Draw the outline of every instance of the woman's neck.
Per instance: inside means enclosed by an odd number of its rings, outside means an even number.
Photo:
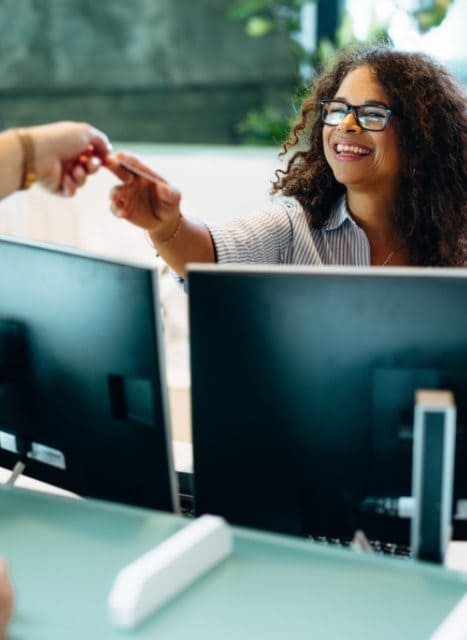
[[[395,235],[395,231],[393,223],[393,210],[392,206],[393,202],[392,198],[388,198],[384,193],[379,194],[375,193],[370,194],[348,190],[346,196],[347,206],[352,217],[355,221],[365,232],[371,242],[373,238],[378,241],[390,244]]]
[[[370,194],[348,190],[346,195],[347,207],[354,220],[367,236],[370,247],[372,265],[393,264],[403,265],[408,263],[408,256],[406,248],[399,237],[393,221],[393,197],[389,198],[384,192]]]

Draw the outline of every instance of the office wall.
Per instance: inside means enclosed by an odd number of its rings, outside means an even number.
[[[238,142],[236,126],[248,110],[267,104],[289,106],[291,89],[295,84],[295,64],[287,34],[277,34],[258,39],[247,37],[242,23],[228,19],[227,13],[232,4],[231,0],[3,0],[0,4],[0,116],[3,126],[22,125],[64,118],[89,120],[105,130],[115,139],[154,142]]]

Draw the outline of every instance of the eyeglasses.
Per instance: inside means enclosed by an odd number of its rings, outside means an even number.
[[[321,111],[321,120],[323,124],[334,126],[339,125],[350,112],[354,115],[356,121],[362,129],[372,131],[381,131],[386,128],[392,115],[396,115],[390,109],[378,104],[350,105],[345,101],[328,99],[320,101]]]

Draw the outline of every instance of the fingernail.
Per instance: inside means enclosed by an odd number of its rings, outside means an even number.
[[[115,206],[111,206],[110,208],[111,212],[115,217],[119,218],[123,218],[124,216],[124,215],[123,211]]]
[[[160,191],[160,195],[164,198],[168,199],[171,198],[174,192],[170,185],[168,183],[164,183],[159,186]]]

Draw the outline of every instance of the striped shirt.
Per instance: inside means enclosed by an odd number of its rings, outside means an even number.
[[[234,219],[226,225],[209,227],[216,251],[218,263],[254,263],[277,264],[318,265],[342,265],[369,266],[371,262],[369,242],[365,233],[352,219],[343,196],[332,209],[329,218],[323,228],[319,229],[310,228],[301,204],[293,198],[278,198],[271,207],[258,214]]]

